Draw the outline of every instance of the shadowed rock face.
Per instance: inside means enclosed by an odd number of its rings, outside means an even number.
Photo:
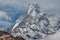
[[[0,30],[0,40],[26,40],[22,37],[17,36],[19,37],[15,37],[9,33],[4,31]]]

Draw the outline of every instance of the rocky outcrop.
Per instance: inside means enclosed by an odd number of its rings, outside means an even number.
[[[19,37],[15,37],[9,33],[4,31],[0,30],[0,40],[26,40],[22,37],[17,36]]]

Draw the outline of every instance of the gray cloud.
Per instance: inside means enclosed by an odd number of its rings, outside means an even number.
[[[9,5],[15,7],[19,8],[18,9],[22,7],[28,7],[26,6],[30,3],[37,2],[41,7],[42,8],[46,9],[44,8],[48,9],[46,8],[59,8],[60,7],[59,2],[60,4],[60,0],[0,0],[0,4],[5,5]]]

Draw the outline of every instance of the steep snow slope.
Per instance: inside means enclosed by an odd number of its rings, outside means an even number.
[[[55,15],[47,15],[48,14],[42,13],[39,6],[37,5],[37,3],[30,4],[29,9],[27,14],[20,17],[13,26],[11,26],[11,28],[9,28],[10,30],[9,30],[11,34],[13,34],[14,36],[21,36],[24,37],[26,40],[47,40],[48,37],[48,40],[50,40],[50,38],[49,37],[50,35],[54,35],[60,29],[60,21],[59,18],[57,18]],[[10,30],[11,30],[11,31]],[[15,35],[14,34],[15,34]]]

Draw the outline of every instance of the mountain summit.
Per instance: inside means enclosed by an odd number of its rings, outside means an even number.
[[[33,3],[29,5],[29,9],[26,15],[20,16],[14,25],[11,26],[11,28],[9,28],[10,33],[14,35],[15,36],[21,36],[27,40],[45,40],[46,36],[48,35],[52,35],[56,33],[60,28],[60,22],[59,18],[55,17],[57,16],[52,15],[48,15],[42,12],[41,11],[39,5],[37,3]]]

